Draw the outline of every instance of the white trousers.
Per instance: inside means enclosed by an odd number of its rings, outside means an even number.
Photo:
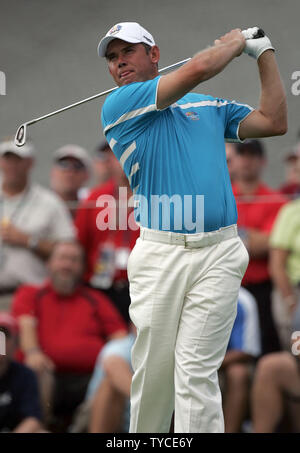
[[[130,316],[137,329],[137,338],[132,351],[132,361],[134,372],[131,390],[131,410],[130,433],[168,433],[173,410],[175,409],[174,431],[181,433],[201,433],[224,432],[224,425],[221,396],[217,371],[221,365],[225,354],[236,314],[238,293],[241,281],[248,264],[248,253],[238,235],[236,224],[214,232],[189,235],[141,229],[141,234],[129,258],[128,265],[128,273],[131,300]]]

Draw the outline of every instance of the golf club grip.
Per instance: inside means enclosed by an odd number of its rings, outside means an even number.
[[[248,30],[243,30],[242,33],[244,35],[245,39],[257,39],[261,38],[265,36],[265,31],[260,28],[258,28],[256,32],[253,36],[247,36],[248,34]]]

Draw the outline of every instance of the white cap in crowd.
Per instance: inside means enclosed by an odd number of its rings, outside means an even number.
[[[12,153],[17,155],[22,158],[30,158],[34,156],[35,152],[33,145],[29,143],[27,143],[24,145],[19,147],[15,145],[16,144],[12,141],[4,141],[0,143],[0,156],[2,156],[6,154],[7,153]]]
[[[87,151],[83,148],[77,145],[69,144],[66,145],[56,150],[53,154],[54,161],[57,161],[63,159],[63,158],[72,157],[76,159],[82,163],[86,168],[86,169],[90,171],[92,166],[92,162]]]

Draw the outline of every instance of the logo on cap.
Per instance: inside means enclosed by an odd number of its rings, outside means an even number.
[[[120,31],[122,27],[122,26],[118,24],[118,25],[113,26],[109,31],[108,34],[111,35],[112,35]]]
[[[153,41],[149,38],[147,36],[143,35],[143,39],[144,37],[149,43],[153,44]]]

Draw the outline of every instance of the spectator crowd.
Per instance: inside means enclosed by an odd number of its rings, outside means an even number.
[[[11,140],[0,143],[0,343],[0,432],[62,432],[121,433],[128,432],[130,407],[129,402],[132,373],[131,352],[136,333],[129,316],[130,297],[127,275],[127,260],[140,233],[133,216],[132,192],[121,167],[105,140],[97,146],[92,156],[80,146],[69,144],[55,150],[47,188],[33,182],[31,175],[35,162],[35,149],[31,143],[17,148]],[[219,371],[226,432],[300,432],[300,142],[283,158],[283,183],[277,190],[264,183],[264,170],[267,165],[267,157],[263,141],[248,140],[241,143],[226,143],[227,164],[237,205],[239,234],[248,251],[250,259],[238,298],[237,314],[223,363]]]

